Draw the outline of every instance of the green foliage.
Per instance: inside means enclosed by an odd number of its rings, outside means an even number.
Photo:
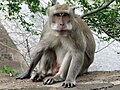
[[[105,9],[99,12],[94,14],[87,17],[87,20],[91,22],[87,23],[94,28],[92,29],[95,31],[100,35],[101,35],[101,39],[108,41],[112,38],[113,38],[119,41],[120,40],[119,36],[120,38],[120,25],[117,24],[120,24],[120,23],[119,19],[120,21],[118,10],[114,10],[113,8],[113,10]],[[103,38],[102,33],[106,33],[109,37],[104,37]]]
[[[90,15],[86,16],[83,18],[94,31],[95,32],[97,33],[98,37],[102,40],[109,41],[110,39],[114,39],[118,41],[120,41],[120,0],[114,0],[114,4],[113,2],[111,5],[104,9],[96,13],[94,13]],[[42,6],[40,0],[2,0],[2,2],[0,2],[0,10],[9,12],[8,13],[7,18],[11,19],[9,20],[17,19],[25,29],[33,34],[39,35],[38,34],[32,27],[34,27],[34,22],[28,22],[25,18],[26,15],[21,15],[20,12],[22,8],[21,5],[23,4],[27,4],[29,9],[32,14],[31,17],[34,18],[35,13],[38,12],[43,13],[41,14],[46,15],[46,10],[47,12],[48,7],[52,5],[51,2],[48,2],[48,5],[45,7]],[[80,5],[81,10],[84,14],[92,10],[96,9],[100,7],[105,3],[110,2],[110,0],[65,0],[67,4],[69,4],[71,6],[75,6]],[[105,33],[109,36],[105,36],[104,34]]]
[[[0,68],[0,73],[11,74],[13,75],[11,76],[15,76],[21,73],[16,70],[10,70],[5,64],[1,70]]]
[[[100,11],[87,16],[83,18],[92,29],[97,33],[98,37],[102,40],[109,41],[110,39],[114,39],[118,41],[120,41],[120,0],[115,0],[114,3],[115,4],[112,4],[108,7]],[[84,13],[84,14],[88,12],[89,11],[99,8],[105,3],[107,3],[111,1],[109,0],[92,0],[90,1],[92,2],[88,2],[91,0],[65,0],[67,3],[67,4],[71,5],[71,6],[75,4],[76,5],[80,5],[82,10]],[[109,36],[105,36],[104,34],[105,33]]]
[[[29,9],[32,10],[30,11],[34,13],[38,11],[39,11],[39,0],[27,0],[27,1],[26,4],[27,2]]]
[[[0,1],[0,10],[4,12],[5,12],[9,13],[6,15],[6,19],[12,20],[16,20],[19,21],[19,22],[25,30],[32,33],[32,34],[36,35],[40,34],[35,30],[33,29],[34,27],[34,21],[33,23],[31,19],[31,22],[25,19],[25,17],[29,16],[29,14],[26,14],[22,13],[21,15],[22,5],[24,4],[28,5],[28,7],[30,11],[29,13],[32,13],[31,18],[34,19],[34,16],[36,12],[40,12],[44,15],[46,15],[46,11],[48,7],[46,7],[40,6],[40,1],[38,0],[4,0]],[[48,6],[50,6],[50,3],[48,3]]]

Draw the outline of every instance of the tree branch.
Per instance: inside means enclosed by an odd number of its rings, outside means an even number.
[[[97,53],[103,50],[113,43],[115,40],[111,41],[113,42],[108,43],[108,45],[104,46],[104,47],[94,53]]]
[[[85,14],[81,15],[81,18],[85,18],[84,17],[92,14],[100,11],[106,8],[113,2],[115,1],[113,0],[109,1],[111,2],[105,3],[99,8],[92,10]]]
[[[90,19],[89,20],[97,26],[101,28],[101,30],[105,33],[110,37],[119,42],[120,42],[120,40],[111,35],[105,30],[104,29],[104,28],[97,23]]]

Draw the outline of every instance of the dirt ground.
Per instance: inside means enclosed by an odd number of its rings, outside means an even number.
[[[0,75],[0,90],[116,90],[120,90],[120,71],[115,71],[109,72],[111,71],[102,72],[99,71],[95,72],[90,72],[81,76],[77,78],[77,86],[75,88],[69,89],[70,88],[66,89],[63,89],[65,88],[61,87],[62,81],[61,83],[57,83],[52,85],[43,85],[43,83],[41,82],[36,82],[38,83],[33,82],[29,79],[21,80],[16,80],[15,77],[10,77],[9,75],[1,74]]]

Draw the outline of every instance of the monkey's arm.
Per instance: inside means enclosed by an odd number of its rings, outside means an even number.
[[[70,63],[70,65],[66,79],[63,84],[62,86],[66,88],[66,87],[70,88],[75,86],[76,85],[76,81],[75,80],[77,76],[80,72],[82,69],[82,68],[84,61],[84,53],[82,52],[74,52],[72,55],[72,59]]]
[[[16,79],[26,79],[31,77],[31,75],[30,75],[33,70],[37,64],[39,60],[40,60],[43,53],[43,49],[39,46],[41,45],[39,43],[36,48],[32,54],[31,58],[32,62],[31,62],[29,67],[28,70],[21,74],[16,77]]]

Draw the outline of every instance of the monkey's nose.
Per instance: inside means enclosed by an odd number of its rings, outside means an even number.
[[[60,24],[60,26],[64,26],[64,24]]]

